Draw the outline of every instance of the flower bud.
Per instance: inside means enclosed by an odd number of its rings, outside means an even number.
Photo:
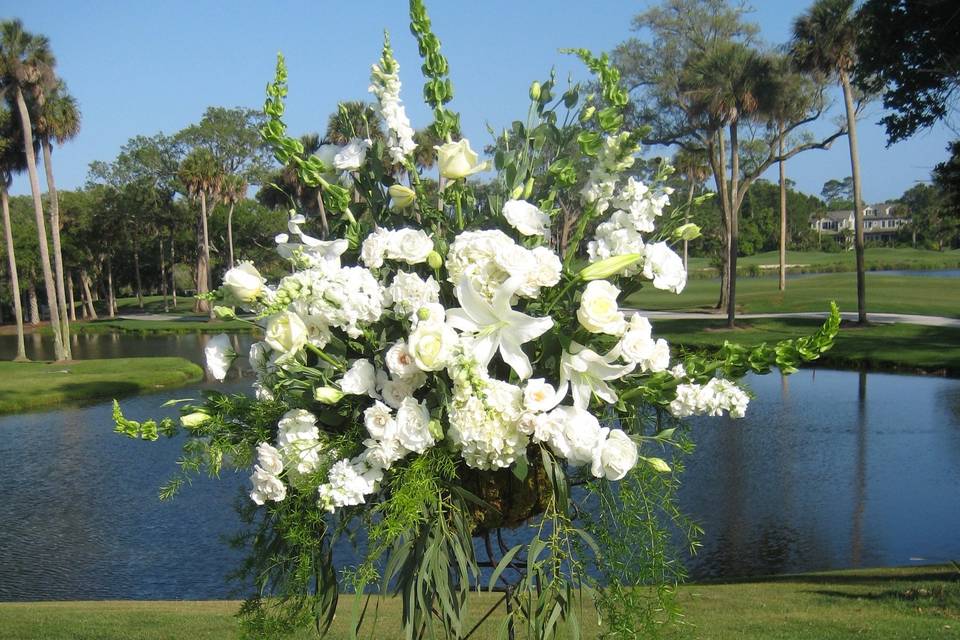
[[[523,185],[519,185],[511,191],[511,200],[518,200],[522,199],[523,191]]]
[[[523,194],[523,199],[528,200],[531,196],[534,185],[534,178],[531,176],[526,182],[524,187]]]
[[[417,318],[421,321],[425,321],[429,319],[431,315],[430,309],[425,307],[421,307],[417,312]]]
[[[236,319],[236,313],[234,309],[229,307],[221,306],[214,306],[213,312],[217,318],[225,320],[229,320]]]
[[[680,240],[692,240],[701,236],[701,229],[696,224],[688,223],[678,227],[673,233],[674,237]]]
[[[343,392],[335,388],[326,386],[317,388],[314,391],[314,399],[319,402],[326,404],[335,404],[343,398]]]
[[[578,275],[582,280],[588,281],[608,278],[619,273],[643,259],[643,254],[637,253],[630,253],[611,257],[589,265],[582,270]]]
[[[442,426],[439,420],[433,419],[429,421],[428,428],[430,433],[436,441],[443,440],[444,436]]]
[[[211,416],[203,412],[198,411],[185,415],[181,417],[181,423],[184,427],[191,428],[197,427],[205,423],[211,419]]]
[[[531,100],[535,101],[539,101],[541,94],[541,85],[538,81],[534,81],[531,85],[529,91],[529,96]]]
[[[396,184],[389,187],[388,192],[391,198],[390,205],[392,209],[403,209],[412,205],[416,198],[415,191],[403,185]]]
[[[427,256],[427,262],[430,267],[435,270],[440,269],[443,263],[443,259],[441,255],[435,251],[430,251]]]

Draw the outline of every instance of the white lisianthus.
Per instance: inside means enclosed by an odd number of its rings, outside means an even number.
[[[303,348],[308,338],[308,330],[302,319],[295,313],[287,311],[269,317],[265,333],[265,342],[274,350],[286,355],[294,353]]]
[[[562,264],[559,258],[553,251],[546,247],[541,247],[533,248],[532,253],[536,263],[533,273],[534,273],[533,279],[538,287],[551,287],[557,284],[560,280],[562,269]]]
[[[638,449],[636,444],[626,433],[619,429],[614,429],[609,432],[606,439],[599,443],[593,452],[591,472],[594,477],[615,481],[621,480],[638,462]]]
[[[353,138],[333,156],[333,166],[338,170],[346,171],[357,170],[362,166],[366,158],[366,154],[367,150],[370,146],[370,141],[357,138]]]
[[[401,340],[397,342],[386,352],[385,359],[386,364],[389,370],[395,377],[404,378],[418,373],[420,370],[409,349],[406,341]]]
[[[643,276],[651,280],[655,288],[671,291],[678,294],[682,291],[686,283],[687,275],[681,258],[664,242],[647,245],[644,250]]]
[[[566,458],[569,463],[576,466],[591,463],[593,459],[593,452],[606,436],[609,430],[601,427],[599,422],[595,416],[584,409],[576,407],[563,406],[557,408],[550,412],[550,418],[557,427],[551,435],[549,443],[556,454]]]
[[[277,441],[280,448],[285,449],[297,442],[308,441],[317,441],[319,437],[319,431],[316,425],[316,417],[311,413],[303,409],[294,409],[287,412],[278,423],[278,432]]]
[[[502,213],[507,222],[521,234],[527,236],[537,236],[542,237],[546,234],[550,221],[550,217],[533,204],[524,200],[507,200],[502,209]]]
[[[470,147],[468,139],[462,139],[456,142],[449,142],[435,148],[438,153],[438,162],[441,175],[446,178],[454,180],[461,179],[484,170],[488,167],[486,162],[479,162],[477,154]]]
[[[391,259],[405,262],[412,265],[426,262],[428,256],[433,249],[433,242],[428,234],[421,230],[405,228],[390,232],[386,249],[386,256]]]
[[[251,480],[253,484],[253,489],[250,494],[250,498],[258,505],[263,505],[267,501],[273,501],[278,502],[283,500],[286,496],[286,487],[281,480],[258,466],[256,466],[254,472],[251,476]]]
[[[394,409],[398,409],[406,398],[411,397],[415,388],[414,382],[417,382],[416,375],[406,378],[396,378],[392,379],[384,372],[378,372],[377,383],[377,387],[382,396],[385,403]]]
[[[391,198],[390,203],[390,208],[395,210],[407,208],[414,203],[416,199],[416,192],[408,187],[400,184],[394,184],[389,187],[388,192]]]
[[[249,303],[254,301],[262,295],[265,289],[266,281],[252,264],[248,262],[243,262],[224,273],[223,283],[232,297],[243,303]]]
[[[332,173],[336,168],[334,163],[337,155],[340,151],[340,146],[333,144],[326,144],[320,146],[316,153],[314,154],[323,164],[326,168],[327,172]]]
[[[219,334],[208,341],[204,349],[206,368],[218,381],[224,381],[228,370],[238,355],[231,345],[229,336],[225,334]]]
[[[604,333],[617,336],[621,335],[625,328],[625,320],[624,315],[619,309],[617,301],[620,290],[606,280],[595,280],[590,282],[582,293],[580,306],[577,312],[577,317],[583,327],[593,333]]]
[[[263,442],[258,445],[257,449],[258,461],[260,468],[272,475],[277,476],[283,471],[283,462],[281,452],[267,442]]]
[[[368,408],[364,412],[364,423],[367,430],[371,437],[376,440],[388,440],[396,437],[396,423],[391,409],[386,405],[379,401],[375,401],[374,405]]]
[[[411,452],[422,453],[435,444],[435,440],[429,428],[429,413],[425,404],[418,402],[414,397],[407,397],[403,401],[397,411],[396,420],[396,429],[397,439],[400,445]]]
[[[645,371],[658,372],[668,370],[670,361],[670,353],[668,343],[662,339],[657,339],[649,350],[639,362],[642,370]]]
[[[534,378],[527,381],[523,391],[523,405],[526,410],[532,412],[544,412],[554,408],[559,403],[562,398],[557,397],[556,389],[542,378]]]
[[[369,360],[363,359],[358,359],[352,363],[350,368],[344,375],[339,382],[340,389],[346,394],[357,395],[367,395],[373,398],[377,398],[376,387],[376,375],[374,366]]]
[[[651,336],[652,328],[648,319],[636,312],[632,317],[616,349],[625,362],[638,363],[652,357],[656,344]]]
[[[398,440],[392,439],[379,441],[370,439],[366,439],[363,443],[366,448],[360,457],[369,466],[385,470],[389,470],[393,463],[401,459],[408,453],[400,444]]]
[[[443,369],[452,359],[459,340],[457,333],[450,325],[438,323],[419,322],[409,337],[409,351],[413,358],[417,367],[424,371],[437,371]]]

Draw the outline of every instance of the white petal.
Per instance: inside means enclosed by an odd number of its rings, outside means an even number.
[[[552,328],[554,323],[552,318],[548,317],[541,317],[537,318],[513,311],[512,311],[503,319],[509,323],[508,327],[504,329],[504,333],[506,333],[520,344],[536,339]]]
[[[492,334],[486,335],[477,339],[473,344],[473,355],[482,366],[486,368],[497,349],[499,341],[499,331]]]
[[[473,321],[463,308],[455,308],[447,310],[446,315],[447,322],[454,328],[467,333],[475,333],[479,331],[477,323]]]
[[[502,335],[499,350],[503,359],[517,374],[522,381],[528,378],[532,375],[532,368],[529,359],[520,346],[506,335]]]
[[[464,277],[457,288],[457,297],[464,311],[480,326],[491,325],[497,323],[497,319],[490,304],[483,299],[475,290],[469,278]]]

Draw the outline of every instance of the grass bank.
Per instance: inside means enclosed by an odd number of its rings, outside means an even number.
[[[960,268],[960,250],[940,251],[905,248],[867,248],[865,255],[865,265],[868,270],[936,270]],[[818,273],[855,271],[855,256],[852,251],[832,252],[812,252],[788,251],[786,255],[788,273]],[[738,258],[738,272],[744,275],[777,274],[779,264],[779,251],[771,251]],[[689,264],[692,277],[712,277],[719,274],[708,258],[691,258]]]
[[[955,328],[900,324],[880,324],[863,327],[855,325],[843,325],[833,348],[818,360],[820,364],[848,368],[864,366],[873,371],[882,370],[960,376],[960,329]],[[725,320],[654,320],[654,333],[675,345],[697,349],[719,348],[726,341],[752,346],[765,342],[769,343],[809,335],[820,326],[821,321],[801,318],[738,319],[738,329],[730,330],[725,328]]]
[[[0,414],[20,412],[52,407],[68,402],[85,403],[151,391],[161,388],[177,386],[201,379],[203,372],[200,367],[183,358],[173,357],[140,357],[76,361],[65,363],[31,362],[23,364],[0,360]],[[0,623],[0,638],[3,633]]]
[[[226,321],[216,320],[210,321],[204,316],[187,316],[182,318],[166,320],[136,319],[107,319],[84,322],[71,323],[71,330],[76,333],[90,334],[97,333],[109,333],[113,332],[143,334],[176,334],[199,333],[249,332],[255,330],[249,323],[233,320]]]
[[[829,640],[863,637],[886,640],[909,638],[955,638],[960,630],[960,584],[956,570],[945,567],[847,571],[779,577],[766,580],[727,584],[682,586],[679,597],[685,613],[683,624],[667,630],[663,637],[676,639],[758,639]],[[83,602],[0,603],[0,637],[27,640],[144,640],[186,638],[197,640],[232,640],[239,636],[235,615],[240,603],[233,601],[169,602],[107,601]],[[373,638],[399,638],[400,601],[388,598],[379,604],[379,622]],[[329,639],[348,639],[353,597],[344,597]],[[497,639],[499,616],[493,616],[474,637],[478,640]],[[473,596],[470,610],[476,620],[493,600],[487,593]],[[589,639],[598,637],[594,617],[586,612],[582,637]],[[315,634],[304,632],[297,639],[316,638]]]
[[[737,306],[740,313],[765,313],[829,311],[829,301],[835,300],[843,311],[856,310],[856,273],[813,275],[788,281],[785,291],[779,292],[777,278],[737,278]],[[960,279],[867,274],[867,312],[881,312],[960,317]],[[719,297],[720,283],[717,279],[707,280],[690,280],[681,295],[655,289],[649,285],[628,299],[626,305],[642,309],[692,311],[712,309]]]

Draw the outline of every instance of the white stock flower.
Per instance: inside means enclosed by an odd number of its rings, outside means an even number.
[[[425,404],[418,402],[414,397],[407,397],[402,402],[397,411],[396,418],[396,434],[399,444],[407,450],[417,453],[422,453],[435,444],[435,440],[429,429],[429,413]]]
[[[376,391],[376,375],[374,366],[369,360],[363,359],[358,359],[352,363],[351,367],[343,376],[339,382],[340,389],[346,394],[359,395],[367,395],[373,398],[378,397]]]
[[[648,319],[638,313],[634,313],[626,327],[620,341],[614,351],[627,363],[638,363],[652,357],[656,344],[652,338],[652,327]]]
[[[533,204],[524,200],[509,200],[503,205],[502,213],[507,222],[522,235],[543,237],[547,232],[550,221],[550,217]]]
[[[643,276],[653,281],[654,287],[664,290],[668,290],[678,294],[682,291],[686,283],[687,274],[683,267],[682,259],[664,242],[647,245],[644,250]]]
[[[337,508],[364,504],[365,496],[376,491],[376,480],[368,475],[368,470],[363,463],[356,464],[348,459],[343,459],[334,464],[330,469],[328,475],[328,483],[318,486],[318,503],[332,513]]]
[[[642,370],[656,372],[664,371],[669,368],[670,356],[669,345],[664,339],[657,339],[650,349],[639,361]]]
[[[243,303],[253,302],[264,292],[266,281],[252,264],[248,262],[243,262],[224,273],[223,283],[233,297]]]
[[[204,348],[206,367],[209,372],[219,381],[223,381],[229,369],[233,362],[237,357],[237,353],[232,347],[229,336],[225,334],[220,334],[208,340]]]
[[[256,465],[250,479],[253,484],[253,489],[249,495],[252,500],[258,505],[263,505],[267,501],[273,501],[278,502],[283,500],[286,496],[286,487],[280,479]]]
[[[608,385],[607,381],[618,379],[630,373],[634,367],[633,363],[622,366],[610,364],[616,357],[602,356],[573,341],[569,351],[563,351],[561,358],[560,386],[564,393],[569,383],[575,407],[587,409],[594,394],[607,403],[612,404],[616,401],[617,396],[614,390]]]
[[[459,330],[475,336],[473,345],[474,357],[485,368],[498,349],[504,360],[522,380],[531,377],[532,369],[529,359],[520,345],[539,337],[554,325],[551,317],[533,317],[514,310],[510,307],[510,301],[520,282],[511,278],[498,288],[491,302],[487,302],[477,293],[469,279],[462,279],[457,289],[457,297],[463,307],[448,310],[447,317],[450,324]]]
[[[391,232],[383,228],[377,228],[364,239],[361,246],[361,261],[369,268],[378,268],[382,267],[388,244]]]
[[[465,138],[455,142],[450,142],[434,147],[438,153],[438,162],[441,175],[446,178],[454,180],[463,178],[486,169],[488,163],[478,161],[478,156],[470,147],[469,141]]]
[[[366,153],[370,145],[370,141],[357,138],[353,138],[334,155],[333,162],[334,167],[339,170],[358,170],[363,164],[366,158]]]
[[[258,462],[260,467],[266,472],[275,476],[279,475],[283,470],[283,462],[281,454],[277,449],[268,443],[262,441],[257,448]]]
[[[268,319],[265,334],[265,342],[274,350],[284,355],[295,353],[304,347],[308,338],[308,330],[302,319],[295,313],[286,311],[273,315]]]
[[[442,323],[419,322],[409,337],[408,349],[414,360],[416,367],[424,371],[438,371],[447,366],[453,357],[459,341],[458,335],[450,325]]]
[[[606,439],[600,442],[593,452],[591,472],[594,477],[615,481],[621,480],[636,464],[638,460],[638,449],[636,444],[626,433],[619,429],[614,429],[609,432]]]
[[[624,314],[619,310],[617,300],[620,290],[606,280],[590,281],[581,296],[581,301],[577,313],[577,317],[581,325],[592,333],[604,333],[616,336],[621,335],[625,328]]]
[[[413,316],[422,308],[430,304],[437,303],[439,299],[440,285],[432,276],[428,276],[426,280],[422,279],[417,273],[398,271],[394,277],[387,292],[391,300],[394,311],[401,315]]]
[[[385,358],[385,362],[391,374],[396,377],[403,378],[413,375],[420,371],[419,367],[411,354],[407,344],[404,340],[400,340],[390,347],[386,353]]]

